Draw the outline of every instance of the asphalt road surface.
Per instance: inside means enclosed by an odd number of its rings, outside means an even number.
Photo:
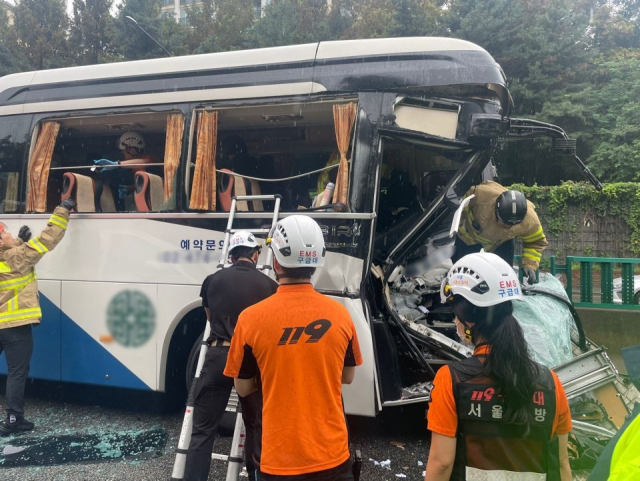
[[[174,453],[182,421],[182,413],[174,411],[167,413],[157,396],[123,390],[106,390],[88,387],[39,382],[29,385],[26,410],[27,417],[37,425],[32,433],[0,438],[0,479],[7,481],[75,481],[122,480],[153,481],[170,480],[174,459]],[[361,481],[418,481],[423,479],[428,453],[429,439],[424,427],[424,412],[423,407],[415,406],[403,411],[397,410],[383,419],[349,418],[352,447],[361,451],[363,459]],[[218,481],[225,480],[226,464],[214,460],[209,479]],[[229,454],[230,438],[219,437],[213,451]],[[0,394],[0,404],[4,407],[4,397]],[[581,475],[575,479],[586,479]]]

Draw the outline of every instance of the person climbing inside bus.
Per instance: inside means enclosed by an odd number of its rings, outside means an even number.
[[[55,209],[48,222],[47,227],[37,236],[31,239],[31,230],[26,226],[21,227],[17,239],[13,238],[4,224],[0,224],[0,353],[5,352],[8,370],[6,389],[7,414],[5,420],[0,423],[0,434],[4,435],[33,430],[34,424],[24,418],[24,393],[33,347],[32,324],[39,324],[42,317],[37,282],[34,267],[46,253],[54,249],[64,236],[67,228],[70,210],[77,204],[71,198],[65,200]]]
[[[546,479],[572,481],[567,444],[572,425],[568,401],[561,383],[554,372],[531,360],[521,327],[513,316],[513,302],[522,299],[521,287],[515,272],[502,258],[492,253],[481,252],[467,255],[452,266],[441,286],[441,301],[452,304],[457,334],[463,343],[475,349],[472,357],[441,367],[435,377],[427,419],[432,436],[425,481],[472,481],[494,479]]]
[[[514,261],[514,239],[519,238],[523,243],[522,262],[524,277],[530,285],[537,281],[536,274],[543,252],[548,243],[541,224],[535,210],[535,205],[526,199],[522,191],[508,190],[497,182],[486,181],[469,189],[463,197],[474,196],[463,213],[456,243],[456,251],[452,259],[453,263],[470,253],[484,250],[498,255],[512,266]]]
[[[145,139],[139,132],[129,131],[122,134],[118,140],[117,147],[122,152],[123,160],[114,161],[105,158],[94,160],[94,164],[102,166],[101,172],[107,171],[121,167],[132,169],[134,173],[140,171],[144,171],[146,167],[143,164],[155,163],[155,159],[152,155],[145,153],[146,145]]]
[[[118,196],[117,206],[119,211],[125,211],[125,199],[128,195],[132,195],[135,189],[134,185],[135,173],[145,171],[146,169],[145,164],[149,164],[156,163],[156,159],[150,154],[145,153],[146,145],[145,139],[139,132],[129,131],[122,134],[117,141],[117,147],[122,152],[123,160],[114,161],[105,158],[94,160],[94,164],[103,166],[100,170],[100,174],[106,174],[113,188],[117,188]],[[125,172],[116,170],[120,167],[126,169]]]
[[[276,294],[242,312],[236,326],[224,374],[234,379],[235,387],[240,396],[247,396],[258,389],[258,376],[261,380],[263,397],[261,446],[256,445],[256,459],[259,470],[258,480],[265,481],[281,479],[337,481],[354,480],[349,452],[347,427],[342,402],[342,384],[351,384],[355,374],[355,367],[363,363],[354,324],[346,308],[342,304],[315,291],[310,280],[316,269],[325,266],[326,251],[321,227],[310,216],[292,215],[281,220],[272,228],[268,243],[274,254],[273,267],[281,285]]]
[[[228,403],[234,380],[222,375],[239,314],[246,308],[274,294],[278,287],[277,283],[256,269],[260,246],[251,232],[242,230],[235,233],[230,240],[230,255],[233,266],[219,270],[205,279],[200,293],[207,318],[211,325],[211,335],[206,341],[210,345],[195,390],[195,396],[192,434],[187,454],[184,481],[206,481],[209,477],[212,450],[217,430]],[[256,420],[261,404],[260,393],[255,393],[240,399],[246,432],[245,447],[245,461],[250,480],[254,480],[255,468],[252,462]]]

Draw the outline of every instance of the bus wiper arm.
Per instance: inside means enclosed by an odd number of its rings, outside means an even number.
[[[504,135],[507,138],[525,138],[548,137],[552,138],[552,148],[565,154],[571,156],[583,174],[594,186],[598,190],[603,190],[603,185],[599,180],[576,154],[576,139],[570,139],[563,129],[555,125],[539,121],[524,119],[510,119],[510,124],[509,128]]]

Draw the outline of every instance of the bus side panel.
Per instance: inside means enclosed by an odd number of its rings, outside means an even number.
[[[157,285],[92,282],[67,282],[62,283],[62,381],[140,389],[156,390],[156,344],[155,339],[158,310],[155,304],[157,297]]]
[[[60,295],[61,283],[57,281],[37,281],[40,293],[40,303],[43,315],[41,323],[32,325],[34,342],[33,354],[31,359],[29,377],[39,379],[59,381],[61,377],[61,344],[60,340],[61,328]],[[3,353],[3,362],[0,362],[0,374],[7,375],[6,359]]]
[[[375,388],[374,372],[375,368],[375,361],[371,331],[362,307],[362,300],[331,296],[330,297],[339,302],[347,308],[356,328],[363,364],[357,367],[353,384],[343,386],[344,411],[348,414],[373,417],[376,415]]]
[[[160,313],[158,326],[157,347],[157,356],[156,363],[159,368],[157,370],[157,390],[165,392],[166,388],[166,378],[169,347],[173,335],[174,335],[176,327],[183,317],[194,308],[201,306],[200,290],[202,286],[196,285],[184,285],[158,284],[158,291],[157,308]],[[205,327],[203,323],[200,327],[202,333]]]

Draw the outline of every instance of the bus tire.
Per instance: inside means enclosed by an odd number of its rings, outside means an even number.
[[[189,390],[192,381],[195,376],[201,346],[203,338],[203,334],[201,334],[194,343],[191,349],[188,360],[185,378],[187,391]],[[218,434],[225,437],[232,436],[235,427],[236,413],[230,412],[225,412],[218,427]]]

